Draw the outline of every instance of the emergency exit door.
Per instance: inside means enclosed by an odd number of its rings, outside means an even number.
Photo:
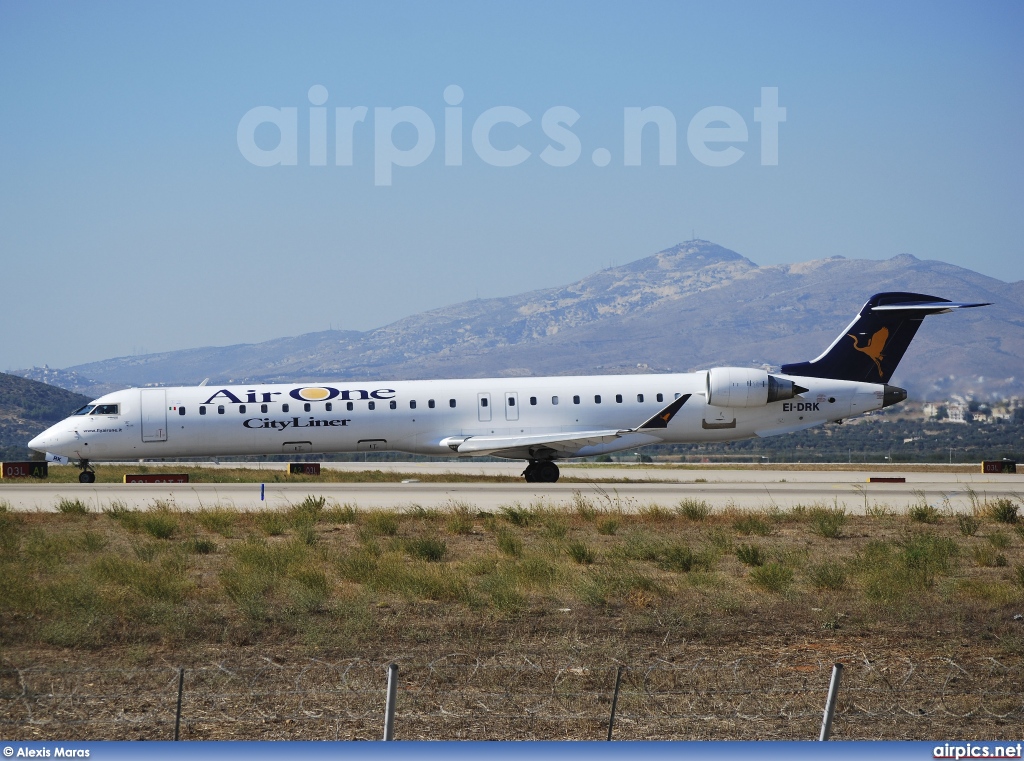
[[[167,440],[167,414],[166,389],[161,388],[157,389],[141,389],[141,433],[143,442],[158,442]]]

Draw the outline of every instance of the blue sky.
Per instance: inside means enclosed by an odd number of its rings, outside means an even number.
[[[886,258],[902,253],[959,264],[1007,281],[1023,279],[1024,75],[1024,5],[1017,3],[647,3],[461,4],[0,2],[0,269],[2,280],[0,370],[47,364],[58,367],[133,353],[246,342],[333,328],[368,329],[423,310],[466,300],[559,285],[698,236],[732,248],[762,265],[829,257]],[[374,160],[391,155],[377,133],[377,110],[415,107],[436,129],[434,149],[414,166],[394,166],[390,186],[377,183]],[[257,167],[240,148],[238,127],[247,112],[261,106],[296,109],[296,164]],[[729,166],[706,166],[689,147],[690,122],[711,106],[732,109],[747,130],[747,140],[708,144],[743,151]],[[676,162],[661,166],[655,125],[643,131],[641,166],[624,166],[624,109],[654,107],[667,110],[676,120]],[[524,125],[497,123],[488,135],[496,151],[521,146],[530,155],[516,166],[493,166],[473,148],[473,125],[496,107],[514,107],[531,119]],[[540,158],[546,146],[562,149],[542,126],[546,111],[567,106],[580,116],[568,129],[580,144],[579,158],[558,168]],[[776,88],[787,118],[778,127],[778,164],[763,165],[758,108],[764,88]],[[445,166],[445,87],[462,87],[463,164]],[[326,87],[327,166],[310,165],[310,90]],[[336,108],[367,107],[352,133],[352,166],[335,165]],[[400,123],[388,137],[397,150],[411,149],[424,135]],[[278,128],[263,123],[251,135],[261,151],[277,146]],[[592,154],[608,151],[608,165],[596,166]]]

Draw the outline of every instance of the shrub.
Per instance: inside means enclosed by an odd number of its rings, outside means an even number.
[[[265,534],[269,536],[279,536],[284,534],[287,528],[287,522],[285,516],[278,512],[273,510],[269,510],[256,513],[253,517],[253,521],[260,530]]]
[[[446,525],[448,532],[455,535],[467,535],[471,534],[474,526],[473,514],[470,508],[466,503],[460,502],[453,503]]]
[[[194,518],[204,529],[227,537],[231,536],[233,528],[239,517],[236,510],[224,508],[204,508],[192,514]]]
[[[831,561],[826,562],[809,568],[808,575],[810,580],[815,587],[820,590],[829,590],[833,591],[842,589],[845,584],[846,578],[846,573],[844,568],[840,563]]]
[[[755,567],[764,565],[765,557],[761,548],[756,545],[744,544],[736,547],[736,555],[739,561],[745,565]]]
[[[368,536],[393,536],[398,533],[399,523],[398,518],[392,513],[381,511],[375,511],[368,514],[366,517],[363,528]]]
[[[980,520],[973,515],[963,514],[956,514],[957,521],[960,532],[963,536],[974,536],[980,526]]]
[[[356,508],[348,503],[340,506],[336,505],[325,509],[321,515],[322,520],[327,523],[340,524],[352,524],[356,522],[358,516]]]
[[[735,530],[739,533],[745,535],[751,535],[768,536],[774,532],[774,527],[772,523],[763,516],[755,514],[744,514],[734,519],[733,524]]]
[[[1013,500],[1006,498],[1000,498],[988,504],[988,512],[991,518],[997,522],[1009,524],[1016,524],[1018,521],[1018,506]]]
[[[575,490],[572,496],[572,503],[575,511],[583,520],[591,521],[595,519],[597,515],[597,510],[589,498],[583,495],[580,491]]]
[[[521,540],[509,531],[499,530],[496,534],[497,545],[500,552],[507,555],[514,557],[521,555],[522,551],[522,544]]]
[[[160,539],[170,539],[174,534],[178,527],[178,519],[174,515],[162,510],[142,513],[139,518],[139,525],[142,530],[154,537]]]
[[[420,538],[407,539],[403,543],[403,547],[406,553],[415,558],[419,558],[431,562],[438,562],[444,559],[447,553],[447,544],[442,540],[432,537],[424,537]]]
[[[772,562],[752,569],[750,573],[750,580],[758,586],[770,592],[781,593],[788,589],[793,580],[793,571],[777,562]]]
[[[573,540],[567,547],[567,552],[574,562],[583,565],[589,565],[593,563],[595,559],[595,555],[592,549],[583,542],[579,540]]]
[[[712,509],[710,505],[703,499],[689,497],[681,500],[676,507],[676,512],[683,517],[692,521],[702,521],[711,515]]]
[[[89,513],[88,506],[79,499],[70,499],[61,497],[56,506],[57,511],[66,515],[84,515]]]
[[[659,553],[656,562],[659,568],[665,570],[688,573],[696,566],[702,562],[687,545],[670,545],[663,548]]]
[[[535,512],[529,508],[524,508],[517,503],[514,505],[509,505],[501,506],[499,510],[500,515],[506,520],[514,525],[522,527],[527,527],[534,524],[537,517]]]
[[[639,509],[638,513],[641,519],[646,522],[659,523],[672,521],[674,517],[673,513],[669,510],[654,502]]]
[[[997,530],[988,535],[987,539],[994,548],[999,549],[1007,549],[1010,545],[1010,537],[1006,532]]]
[[[910,507],[908,511],[908,516],[911,521],[926,524],[939,524],[940,516],[939,510],[923,502]]]
[[[811,530],[825,538],[838,538],[846,521],[846,510],[838,507],[832,508],[814,507],[809,512]]]
[[[602,535],[615,535],[619,526],[619,519],[612,517],[607,517],[598,521],[597,528],[598,533]]]
[[[206,538],[194,537],[185,542],[185,546],[188,551],[197,554],[211,554],[216,552],[218,548],[217,544],[212,540]]]

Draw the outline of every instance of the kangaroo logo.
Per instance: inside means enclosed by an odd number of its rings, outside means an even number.
[[[865,346],[860,346],[856,334],[847,334],[853,339],[854,345],[854,349],[865,354],[874,361],[880,377],[884,376],[881,361],[885,358],[882,353],[889,336],[888,328],[882,327],[872,335]]]

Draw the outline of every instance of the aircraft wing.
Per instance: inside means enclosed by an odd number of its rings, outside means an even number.
[[[445,439],[440,443],[460,454],[490,454],[505,450],[515,450],[548,449],[553,450],[564,456],[573,453],[586,446],[591,446],[608,442],[628,433],[624,430],[599,430],[597,431],[567,432],[513,436],[456,436]]]
[[[447,437],[440,442],[442,446],[447,446],[459,454],[495,454],[505,456],[521,456],[532,457],[544,450],[556,453],[556,456],[571,457],[585,447],[607,443],[616,439],[636,434],[650,434],[667,427],[668,423],[692,395],[687,394],[676,399],[656,414],[635,428],[585,431],[559,432],[513,436],[480,436],[476,435]]]

